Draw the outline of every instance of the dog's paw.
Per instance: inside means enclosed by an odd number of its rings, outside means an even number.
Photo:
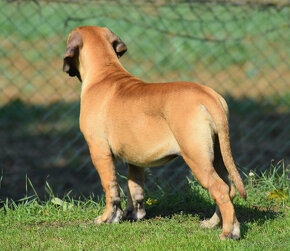
[[[112,211],[109,215],[108,217],[104,212],[104,214],[98,217],[94,220],[94,224],[111,223],[116,223],[120,222],[121,218],[122,220],[123,211],[119,208],[114,211]]]
[[[231,239],[238,240],[240,237],[240,235],[238,235],[231,233],[225,233],[227,234],[222,233],[220,236],[221,241],[222,240]]]
[[[124,211],[123,218],[125,220],[133,220],[135,221],[140,220],[144,218],[146,214],[146,212],[144,208],[136,209],[129,208]]]
[[[121,221],[123,214],[123,212],[119,207],[115,212],[110,222],[111,223],[116,223],[120,222],[120,219]]]
[[[102,216],[98,216],[98,217],[94,219],[94,224],[99,224],[106,223],[102,218]]]
[[[233,226],[233,229],[231,233],[225,233],[223,232],[220,236],[220,238],[221,240],[230,239],[238,240],[240,237],[240,226],[238,221],[236,221]]]
[[[203,220],[200,224],[199,226],[202,228],[215,228],[221,225],[221,221],[215,220],[217,221],[214,221],[210,219],[211,220]]]

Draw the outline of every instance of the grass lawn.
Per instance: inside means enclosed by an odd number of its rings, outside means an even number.
[[[198,185],[196,181],[189,180],[187,185],[182,192],[176,193],[162,190],[153,193],[147,192],[146,205],[147,215],[145,220],[137,222],[130,222],[126,221],[119,224],[110,224],[94,225],[92,220],[104,210],[104,198],[97,199],[92,197],[76,200],[69,194],[60,199],[53,195],[52,189],[47,184],[48,199],[44,201],[38,200],[37,193],[32,197],[23,199],[17,203],[10,200],[2,201],[0,211],[0,250],[51,250],[55,249],[80,250],[161,250],[169,249],[186,250],[289,250],[290,243],[289,239],[290,221],[288,195],[289,197],[289,183],[287,169],[283,163],[275,167],[271,167],[269,172],[261,175],[248,176],[246,181],[247,187],[248,199],[245,203],[238,195],[234,202],[238,218],[241,224],[241,239],[237,241],[230,240],[222,241],[218,239],[222,229],[207,230],[198,228],[200,220],[209,217],[214,211],[215,205],[209,197],[207,192]],[[125,197],[122,202],[123,209],[126,202]]]

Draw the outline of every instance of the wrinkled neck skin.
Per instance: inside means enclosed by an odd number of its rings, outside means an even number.
[[[119,72],[123,74],[127,73],[129,77],[131,75],[122,67],[116,54],[112,47],[106,43],[101,46],[97,46],[93,43],[85,43],[80,52],[79,61],[79,71],[81,76],[82,82],[82,93],[89,85],[99,84],[107,77],[113,72]]]

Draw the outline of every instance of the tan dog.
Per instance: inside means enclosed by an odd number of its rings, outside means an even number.
[[[145,212],[143,203],[144,197],[143,185],[144,181],[144,168],[158,166],[166,163],[179,155],[183,157],[195,176],[204,188],[208,189],[211,196],[217,203],[217,209],[212,218],[202,223],[202,227],[215,227],[223,222],[221,238],[232,238],[236,239],[240,237],[240,226],[236,217],[232,201],[235,195],[235,191],[228,178],[229,173],[237,189],[242,197],[246,200],[246,192],[240,176],[233,161],[230,147],[228,121],[227,117],[228,109],[225,100],[213,90],[205,86],[190,82],[159,83],[149,84],[142,81],[128,73],[121,65],[118,59],[127,50],[126,46],[116,35],[106,28],[87,26],[74,29],[68,37],[64,60],[63,70],[71,76],[77,76],[82,82],[80,122],[80,128],[88,144],[93,163],[99,174],[106,196],[106,208],[103,214],[96,219],[95,223],[119,222],[121,218],[141,219],[145,216]],[[115,168],[113,162],[113,156],[128,163],[128,203],[123,215],[120,203],[120,197]]]

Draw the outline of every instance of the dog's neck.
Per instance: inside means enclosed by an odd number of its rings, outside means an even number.
[[[119,61],[113,49],[107,44],[108,49],[103,48],[99,47],[101,49],[95,48],[97,47],[92,48],[94,44],[90,46],[85,46],[81,49],[79,59],[79,70],[82,81],[82,85],[83,85],[82,89],[88,85],[95,84],[101,84],[102,80],[106,79],[110,73],[115,72],[119,72],[122,74],[126,73],[129,76],[131,76],[123,67]]]

